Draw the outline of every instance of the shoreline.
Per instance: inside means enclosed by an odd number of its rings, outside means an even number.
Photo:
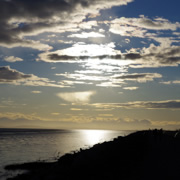
[[[143,131],[138,131],[125,136],[120,136],[111,141],[95,145],[88,149],[81,149],[72,153],[66,154],[54,162],[36,162],[13,165],[6,166],[5,169],[9,171],[20,170],[26,170],[26,173],[20,174],[15,177],[9,178],[7,180],[31,180],[36,179],[40,180],[42,179],[46,180],[67,179],[128,179],[154,179],[155,176],[158,179],[180,179],[180,142],[180,135],[179,131],[148,130]]]

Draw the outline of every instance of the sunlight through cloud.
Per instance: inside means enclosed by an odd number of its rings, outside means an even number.
[[[66,101],[74,103],[80,103],[89,102],[91,97],[92,96],[96,94],[96,92],[94,91],[87,91],[83,92],[70,92],[62,93],[58,93],[57,96]]]

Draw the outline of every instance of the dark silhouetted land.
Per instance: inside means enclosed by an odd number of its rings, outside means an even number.
[[[70,154],[65,155],[55,162],[51,163],[45,162],[41,162],[27,163],[19,165],[13,165],[4,167],[9,170],[15,170],[19,169],[24,170],[29,170],[25,173],[10,179],[17,180],[72,180],[76,179],[81,180],[117,180],[115,179],[124,180],[171,180],[180,179],[180,131],[174,131],[150,130],[147,131],[142,131],[136,132],[124,137],[119,137],[109,142],[105,142],[101,144],[98,144],[89,149],[84,150],[80,149],[80,151]]]

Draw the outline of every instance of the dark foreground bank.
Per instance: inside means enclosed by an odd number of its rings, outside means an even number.
[[[27,172],[10,179],[17,180],[71,180],[75,179],[82,180],[107,180],[121,179],[124,180],[139,180],[143,179],[147,180],[158,179],[169,180],[180,179],[180,131],[175,131],[150,130],[148,131],[140,131],[129,135],[125,137],[119,137],[110,142],[105,142],[101,144],[98,144],[89,149],[84,150],[80,149],[80,151],[72,154],[67,154],[63,156],[56,162],[51,163],[45,162],[41,162],[27,163],[19,165],[14,165],[6,166],[5,169],[10,170],[27,170]]]

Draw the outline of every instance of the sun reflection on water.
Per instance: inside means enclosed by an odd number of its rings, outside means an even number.
[[[93,145],[104,141],[107,140],[108,136],[110,132],[103,130],[83,130],[83,135],[86,140],[87,144],[89,145]]]

